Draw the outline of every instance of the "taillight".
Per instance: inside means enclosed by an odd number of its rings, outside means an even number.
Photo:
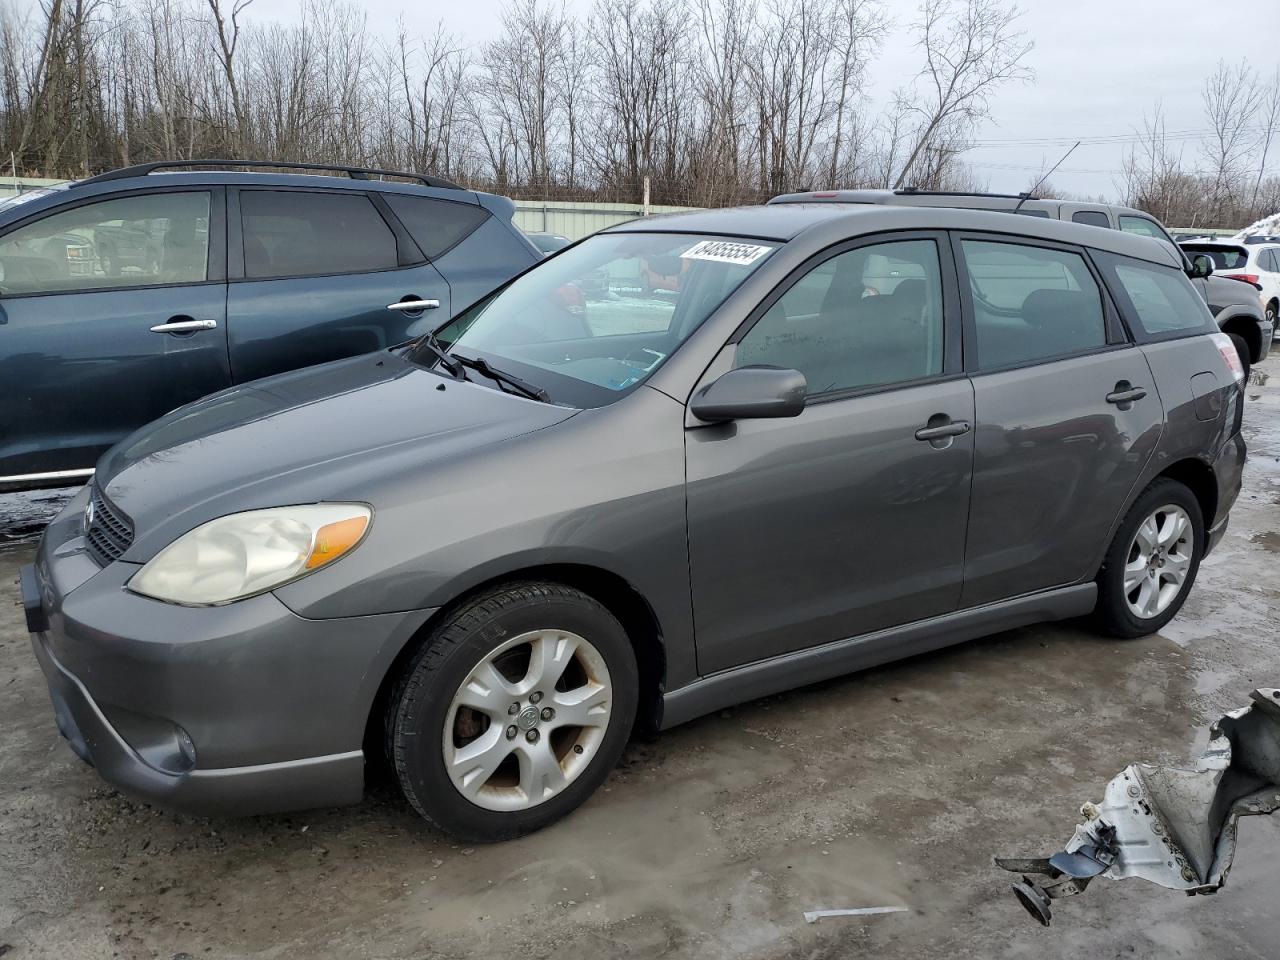
[[[1224,277],[1237,280],[1255,285],[1259,285],[1259,275],[1255,274],[1240,273],[1238,274],[1223,274]]]
[[[1244,379],[1244,371],[1243,364],[1234,344],[1230,337],[1222,332],[1211,335],[1224,361],[1227,365],[1237,383],[1242,383]]]
[[[811,193],[811,197],[825,199],[838,197],[838,191],[819,191]]]

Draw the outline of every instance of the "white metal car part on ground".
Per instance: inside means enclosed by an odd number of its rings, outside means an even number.
[[[1280,687],[1254,690],[1250,705],[1229,712],[1211,726],[1209,744],[1193,770],[1138,764],[1132,764],[1107,784],[1101,803],[1086,802],[1080,810],[1085,819],[1061,851],[1047,858],[995,858],[998,867],[1024,875],[1012,888],[1024,908],[1046,927],[1051,921],[1050,901],[1082,893],[1094,877],[1117,879],[1136,877],[1189,894],[1212,894],[1223,886],[1234,856],[1239,816],[1269,814],[1280,808]]]

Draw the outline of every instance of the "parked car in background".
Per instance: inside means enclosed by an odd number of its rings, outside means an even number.
[[[1181,244],[1183,250],[1190,256],[1205,254],[1213,261],[1215,275],[1243,282],[1257,289],[1268,320],[1274,326],[1280,316],[1280,242],[1249,242],[1250,238],[1244,242],[1199,240]]]
[[[23,603],[62,734],[111,784],[160,804],[202,813],[243,814],[359,801],[367,756],[384,753],[410,805],[436,824],[468,840],[494,841],[544,827],[581,804],[613,769],[635,724],[660,729],[738,703],[1011,627],[1094,612],[1102,629],[1122,638],[1155,633],[1179,611],[1203,558],[1223,536],[1243,471],[1241,367],[1169,247],[1118,232],[979,211],[828,205],[735,208],[637,220],[603,231],[546,260],[417,342],[237,387],[178,410],[123,440],[45,533],[34,565],[22,568]],[[641,284],[654,271],[672,283]]]
[[[539,260],[539,253],[512,223],[514,204],[505,198],[465,190],[436,177],[357,168],[253,162],[247,165],[299,172],[251,172],[225,160],[137,165],[0,204],[0,488],[83,481],[102,452],[135,428],[183,404],[226,387],[287,370],[370,351],[414,338]],[[190,166],[224,168],[177,171]]]
[[[1236,346],[1247,374],[1251,366],[1268,356],[1275,328],[1274,321],[1267,318],[1257,297],[1251,295],[1238,283],[1213,275],[1205,263],[1196,269],[1161,223],[1145,211],[1112,204],[1051,199],[1031,199],[1024,196],[983,193],[930,192],[905,189],[901,190],[830,190],[783,195],[769,200],[770,204],[820,202],[854,204],[873,204],[981,209],[1015,213],[1025,216],[1056,219],[1111,229],[1168,243],[1183,262],[1195,287],[1208,306],[1220,329],[1229,335]]]
[[[536,232],[526,232],[525,235],[544,256],[549,255],[567,246],[572,242],[566,237],[552,233],[534,231]]]

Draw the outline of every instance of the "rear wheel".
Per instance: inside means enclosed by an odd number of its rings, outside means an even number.
[[[1243,380],[1247,383],[1251,369],[1251,352],[1247,342],[1241,335],[1233,333],[1227,333],[1235,347],[1240,359],[1243,369]]]
[[[515,837],[547,826],[584,802],[617,763],[631,730],[639,691],[634,651],[621,625],[601,604],[580,591],[555,583],[533,582],[508,585],[481,595],[459,608],[440,626],[411,663],[392,694],[386,719],[388,751],[404,794],[416,811],[442,828],[469,841],[488,842]]]
[[[1277,301],[1273,300],[1266,305],[1266,319],[1272,326],[1273,332],[1273,336],[1280,335],[1280,331],[1276,331],[1276,327],[1278,316],[1278,310]]]
[[[1198,501],[1185,485],[1162,477],[1151,484],[1139,497],[1124,518],[1110,546],[1098,578],[1099,596],[1097,614],[1104,629],[1115,636],[1129,638],[1155,633],[1164,627],[1178,612],[1194,582],[1205,543],[1204,522]]]

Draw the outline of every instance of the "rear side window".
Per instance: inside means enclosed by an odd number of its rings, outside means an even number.
[[[1011,243],[965,240],[961,243],[972,296],[979,369],[990,369],[1038,362],[1101,348],[1107,341],[1101,292],[1082,255],[1073,252]]]
[[[1075,212],[1072,216],[1072,222],[1079,223],[1107,228],[1111,227],[1107,213],[1100,211],[1082,210]]]
[[[1110,279],[1122,305],[1148,339],[1165,339],[1192,334],[1216,332],[1217,328],[1209,309],[1181,270],[1111,254],[1098,252],[1094,255]]]
[[[398,194],[387,194],[383,196],[426,257],[430,259],[441,255],[476,230],[488,218],[488,212],[480,206],[431,198]]]
[[[1263,269],[1270,272],[1280,272],[1280,252],[1275,249],[1263,250]]]
[[[1151,220],[1141,217],[1120,215],[1118,219],[1120,231],[1159,239],[1168,239],[1162,230]]]
[[[240,197],[246,278],[278,278],[353,273],[396,268],[398,262],[395,236],[369,199],[362,194],[317,193],[296,191],[242,191]]]

